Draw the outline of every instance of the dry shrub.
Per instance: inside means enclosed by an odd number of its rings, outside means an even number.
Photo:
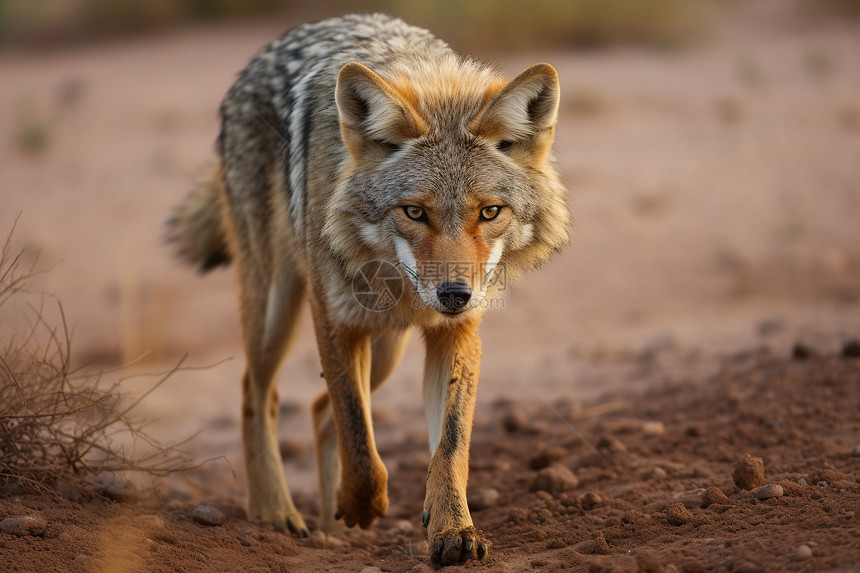
[[[61,479],[83,489],[99,478],[122,472],[135,472],[152,478],[197,468],[179,448],[180,444],[165,445],[151,438],[145,431],[145,424],[133,415],[136,406],[181,367],[181,363],[169,372],[152,375],[156,379],[146,392],[133,399],[121,392],[122,383],[130,376],[122,376],[123,369],[89,374],[84,368],[73,368],[70,363],[71,338],[62,308],[58,302],[59,324],[53,325],[45,318],[44,307],[28,304],[28,327],[0,344],[0,489],[15,483],[27,490],[47,492]],[[13,251],[10,231],[0,253],[0,327],[4,306],[14,298],[36,296],[27,290],[28,281],[36,274],[34,262],[29,268],[22,265],[23,251]]]

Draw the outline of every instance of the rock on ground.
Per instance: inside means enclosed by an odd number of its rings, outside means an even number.
[[[784,493],[784,490],[782,486],[777,484],[768,484],[755,489],[752,493],[757,499],[764,500],[772,498],[782,497]]]
[[[735,484],[739,489],[750,490],[766,485],[763,459],[746,453],[745,458],[736,467],[733,473],[733,480]]]
[[[531,487],[532,491],[545,491],[555,496],[557,496],[579,485],[579,480],[575,474],[565,466],[559,465],[554,465],[539,471]]]
[[[495,488],[485,488],[468,495],[467,499],[469,508],[474,511],[478,511],[489,508],[497,503],[500,497],[500,493]]]
[[[44,534],[46,530],[47,524],[46,520],[40,516],[36,515],[29,515],[27,516],[13,517],[5,519],[0,523],[0,531],[13,535],[20,536],[40,536]]]
[[[226,518],[223,512],[222,512],[216,508],[206,505],[200,505],[195,508],[192,514],[193,520],[203,525],[216,526],[224,525],[226,522]]]

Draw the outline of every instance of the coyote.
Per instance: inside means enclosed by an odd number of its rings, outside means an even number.
[[[242,428],[250,514],[303,537],[309,532],[288,491],[278,447],[276,372],[291,342],[304,299],[309,300],[326,387],[311,406],[321,494],[320,528],[327,531],[358,524],[364,529],[388,510],[387,471],[376,450],[370,411],[370,394],[385,381],[402,356],[410,328],[420,328],[426,348],[423,391],[431,454],[422,517],[433,561],[446,565],[484,557],[490,544],[473,525],[466,501],[468,454],[481,354],[478,326],[484,311],[521,272],[539,266],[568,241],[570,215],[565,190],[550,162],[559,100],[558,72],[549,64],[539,62],[509,81],[492,69],[459,56],[429,32],[382,14],[347,16],[299,26],[265,47],[239,76],[222,102],[218,169],[169,217],[167,237],[182,259],[205,270],[233,261],[238,270],[242,332],[247,365],[243,379]]]

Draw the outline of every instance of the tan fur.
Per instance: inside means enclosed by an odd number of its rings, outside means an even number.
[[[468,457],[481,357],[481,346],[478,334],[479,319],[463,322],[451,328],[447,327],[425,331],[427,354],[424,385],[425,403],[432,403],[432,394],[445,395],[441,412],[428,412],[428,418],[442,414],[439,441],[430,464],[424,508],[432,555],[439,553],[441,564],[451,564],[462,560],[464,551],[468,558],[481,558],[490,545],[473,526],[466,498],[466,488],[468,477]]]
[[[337,453],[338,441],[328,391],[324,391],[315,399],[312,409],[313,424],[315,436],[317,459],[320,466],[319,476],[321,499],[321,528],[325,531],[332,532],[340,529],[344,523],[334,518],[337,511],[336,494],[341,473],[340,459]],[[401,359],[408,340],[408,332],[391,331],[382,333],[372,340],[371,347],[370,391],[373,392],[385,382]]]
[[[438,289],[464,282],[473,303],[500,297],[500,286],[486,282],[485,265],[504,267],[508,282],[543,263],[567,242],[570,218],[563,187],[549,160],[558,108],[558,77],[550,64],[537,64],[510,81],[491,69],[463,59],[427,33],[382,15],[348,16],[308,25],[271,44],[241,75],[222,104],[221,164],[213,182],[203,186],[171,217],[169,237],[183,258],[205,268],[231,260],[237,268],[246,370],[242,382],[242,425],[250,516],[270,521],[279,529],[307,535],[307,528],[288,491],[278,447],[276,374],[295,334],[300,308],[309,300],[327,390],[315,399],[312,410],[322,501],[319,525],[327,532],[354,525],[367,527],[388,510],[387,473],[376,447],[370,410],[371,393],[387,379],[402,356],[410,328],[421,329],[426,349],[423,391],[432,453],[423,516],[433,561],[446,565],[484,557],[490,545],[474,527],[467,505],[468,455],[481,355],[478,327],[486,306],[451,309]],[[354,288],[367,265],[383,263],[401,272],[397,299],[382,311],[359,303]],[[418,222],[405,214],[405,206],[420,206],[425,216]],[[501,207],[495,219],[481,218],[483,208]],[[345,49],[325,48],[346,38],[354,38]],[[372,289],[385,289],[389,283],[376,276]],[[464,278],[455,266],[472,270]],[[292,64],[294,76],[282,77]],[[289,107],[278,97],[289,94]]]
[[[394,143],[417,138],[426,134],[429,128],[427,122],[415,108],[417,98],[413,90],[406,84],[395,84],[388,82],[362,64],[351,62],[343,67],[338,76],[336,98],[341,114],[341,133],[345,144],[354,158],[359,159],[364,155],[368,138],[362,131],[371,130],[370,142],[379,140]],[[363,118],[359,117],[360,109],[354,109],[354,101],[366,94],[376,94],[380,99],[380,115]]]

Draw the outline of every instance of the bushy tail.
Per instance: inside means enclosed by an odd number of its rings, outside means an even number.
[[[175,251],[181,259],[205,272],[220,265],[229,264],[230,259],[225,236],[222,228],[219,196],[221,192],[222,178],[220,170],[215,170],[212,177],[201,182],[186,198],[184,202],[173,210],[167,221],[166,242],[174,247]]]

